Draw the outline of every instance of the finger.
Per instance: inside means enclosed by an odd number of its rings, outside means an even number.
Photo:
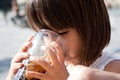
[[[22,46],[18,52],[18,53],[22,52],[26,52],[29,48],[30,47],[32,46],[32,42],[31,42],[33,38],[33,36],[31,36]]]
[[[48,75],[47,77],[45,73],[34,72],[32,71],[26,71],[25,75],[28,77],[32,78],[36,78],[42,80],[47,80],[47,79]]]
[[[52,46],[49,48],[47,48],[47,52],[50,58],[51,64],[54,65],[58,65],[59,63],[59,62],[56,55],[56,51]]]
[[[64,64],[64,58],[63,51],[60,45],[59,46],[56,42],[52,42],[52,44],[50,45],[54,46],[55,49],[57,54],[56,54],[59,62],[62,64]]]
[[[21,63],[14,63],[11,65],[13,74],[16,74],[20,68],[24,67],[25,66]]]
[[[30,42],[25,42],[22,46],[18,52],[19,53],[23,52],[27,52],[28,49],[32,46],[32,42],[28,41]]]
[[[30,36],[26,41],[31,41],[32,40],[34,36]]]
[[[29,58],[31,62],[41,65],[45,70],[50,72],[51,71],[51,67],[49,63],[50,62],[48,62],[43,59],[42,59],[39,57],[30,56],[30,58]]]
[[[30,54],[28,53],[20,53],[22,54],[18,54],[13,58],[12,63],[15,63],[13,62],[17,63],[21,62],[25,59],[29,58]]]

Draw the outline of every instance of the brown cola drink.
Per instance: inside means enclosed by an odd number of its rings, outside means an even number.
[[[26,70],[29,71],[34,71],[42,73],[45,73],[45,69],[39,65],[38,65],[34,63],[30,62],[26,67]],[[30,77],[27,77],[27,75],[25,80],[41,80],[39,79],[34,78]]]

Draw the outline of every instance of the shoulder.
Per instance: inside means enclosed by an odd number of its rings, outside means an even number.
[[[114,60],[110,62],[106,65],[104,70],[107,71],[118,73],[120,73],[120,60]]]
[[[94,71],[90,70],[92,69],[85,66],[79,65],[76,66],[72,66],[71,71],[69,71],[69,75],[70,74],[67,80],[90,80],[88,79],[92,80],[93,79],[89,79],[92,77],[90,76],[94,74],[92,72]]]

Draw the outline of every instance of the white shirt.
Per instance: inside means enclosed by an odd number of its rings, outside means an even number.
[[[106,52],[104,52],[101,57],[100,57],[89,66],[91,68],[102,70],[104,70],[104,69],[107,65],[109,63],[112,61],[116,60],[120,60],[120,57],[117,57],[112,54],[110,54]]]

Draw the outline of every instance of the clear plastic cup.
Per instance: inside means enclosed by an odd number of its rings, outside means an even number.
[[[31,54],[29,55],[38,56],[44,57],[44,60],[47,56],[46,47],[49,47],[53,41],[54,41],[60,45],[63,50],[64,54],[67,52],[67,48],[65,46],[65,42],[63,38],[58,34],[52,31],[45,29],[41,29],[35,36],[32,41],[32,47],[28,50],[28,54],[29,53]],[[24,59],[23,64],[26,66],[24,67],[18,71],[18,72],[15,76],[13,80],[40,80],[38,79],[32,78],[30,77],[26,77],[25,74],[25,70],[34,71],[40,72],[44,73],[45,71],[45,69],[41,67],[41,66],[29,61],[29,59],[26,60],[25,61]]]

